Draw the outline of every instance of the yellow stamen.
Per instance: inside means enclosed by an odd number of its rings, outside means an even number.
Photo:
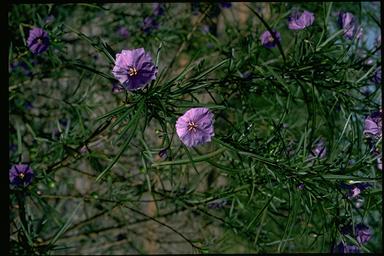
[[[21,178],[22,180],[25,176],[24,173],[19,173],[20,180]]]
[[[131,66],[128,70],[128,75],[130,76],[134,76],[138,74],[136,73],[138,73],[136,68],[132,67]]]
[[[271,36],[270,35],[268,39],[269,41],[270,42],[272,43],[274,40],[275,39]]]
[[[198,126],[198,125],[193,122],[194,121],[189,121],[188,124],[188,131],[191,131],[196,132],[196,130]]]

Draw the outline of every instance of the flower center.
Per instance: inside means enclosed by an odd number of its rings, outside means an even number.
[[[37,41],[38,44],[42,44],[42,42],[43,42],[41,38],[38,38]]]
[[[19,173],[19,175],[18,175],[20,179],[24,179],[25,175],[24,173]]]
[[[136,68],[132,67],[129,67],[128,71],[128,75],[131,76],[136,76],[138,72]]]
[[[198,126],[198,125],[193,122],[194,121],[189,121],[188,124],[188,131],[191,131],[196,132],[196,130]]]
[[[271,44],[274,40],[274,39],[272,35],[268,37],[268,40]]]

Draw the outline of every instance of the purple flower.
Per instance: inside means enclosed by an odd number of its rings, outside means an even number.
[[[339,25],[344,31],[344,36],[348,39],[353,39],[354,37],[359,38],[361,37],[362,33],[362,28],[358,26],[356,21],[355,18],[352,13],[348,12],[340,12],[339,14],[338,21]]]
[[[214,136],[213,115],[208,108],[191,108],[180,117],[179,117],[176,123],[176,131],[180,139],[185,145],[189,147],[193,147],[211,141],[211,137]]]
[[[345,244],[342,242],[340,242],[335,249],[336,249],[336,253],[358,253],[360,252],[358,247],[354,245],[349,245]]]
[[[158,154],[160,158],[161,157],[162,159],[166,159],[168,156],[168,152],[167,148],[160,150]]]
[[[10,184],[14,185],[15,186],[23,186],[25,187],[29,185],[32,181],[34,177],[34,174],[32,169],[26,164],[15,164],[17,165],[13,165],[9,171],[9,176]]]
[[[359,225],[358,223],[355,227],[356,240],[361,244],[367,243],[371,238],[372,234],[372,233],[371,229],[367,226],[361,223]]]
[[[164,13],[164,4],[162,3],[153,3],[152,5],[153,15],[158,16],[162,16]]]
[[[37,55],[47,50],[50,44],[50,40],[47,32],[40,28],[34,28],[29,31],[29,36],[27,41],[27,45],[32,53],[36,55]]]
[[[144,32],[145,33],[149,34],[152,30],[160,28],[159,27],[159,25],[156,20],[151,16],[147,16],[143,21],[142,29]]]
[[[298,191],[299,190],[303,190],[304,188],[304,184],[302,183],[298,185],[297,186]]]
[[[359,196],[361,192],[368,188],[369,187],[371,187],[372,186],[368,183],[357,183],[349,185],[349,184],[342,183],[340,186],[344,189],[348,189],[348,197],[351,198],[355,198]]]
[[[144,48],[137,48],[139,49],[128,50],[124,50],[120,53],[116,54],[116,58],[115,65],[112,72],[119,81],[126,89],[131,91],[139,89],[144,87],[148,83],[156,78],[157,72],[157,68],[153,62],[151,57],[149,53],[145,52]]]
[[[374,83],[378,85],[381,84],[381,72],[382,74],[381,68],[378,68],[375,72],[373,77],[372,80]]]
[[[220,4],[222,8],[231,8],[232,7],[232,3],[230,2],[224,2],[220,1]]]
[[[122,26],[117,30],[118,35],[123,38],[127,38],[129,36],[129,32],[127,28]]]
[[[325,142],[322,140],[321,140],[317,143],[316,144],[314,148],[313,148],[311,153],[316,157],[321,158],[325,157],[326,153],[326,149]]]
[[[294,12],[288,19],[288,25],[289,29],[294,30],[301,30],[313,24],[315,18],[313,13],[305,10],[303,13],[298,12]]]
[[[274,30],[272,30],[273,33],[277,40],[277,42],[274,38],[270,32],[270,31],[266,30],[268,31],[263,32],[261,36],[260,37],[261,43],[264,47],[269,48],[273,48],[278,44],[276,43],[281,41],[280,33]]]
[[[364,127],[363,134],[367,137],[374,137],[376,138],[381,136],[382,134],[382,116],[381,118],[382,113],[378,111],[373,113],[366,118],[364,122]]]

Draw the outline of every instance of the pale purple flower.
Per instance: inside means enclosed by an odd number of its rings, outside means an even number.
[[[355,230],[356,240],[361,244],[367,243],[371,238],[372,234],[372,233],[371,229],[367,226],[361,223],[355,226]]]
[[[153,3],[152,6],[153,14],[156,16],[162,16],[164,13],[164,4],[162,3]]]
[[[366,118],[364,122],[364,127],[363,134],[367,137],[372,137],[377,138],[381,136],[382,134],[382,113],[378,111],[373,113]]]
[[[193,147],[211,141],[212,136],[214,136],[213,117],[213,113],[210,112],[208,108],[191,108],[180,117],[179,117],[176,123],[176,131],[180,139],[185,145],[189,147]]]
[[[301,13],[296,11],[288,18],[288,28],[292,30],[301,30],[313,24],[315,18],[313,13],[305,10],[305,11]]]
[[[297,185],[297,189],[299,190],[303,190],[304,188],[304,184],[303,183],[299,183],[301,184]]]
[[[349,245],[345,244],[342,242],[340,242],[335,249],[336,249],[335,252],[338,253],[342,253],[340,254],[347,253],[358,253],[360,252],[358,247],[354,245]]]
[[[23,186],[25,187],[29,185],[32,181],[34,177],[34,174],[32,169],[26,164],[15,164],[17,165],[13,165],[9,171],[9,176],[10,184],[16,186]]]
[[[267,30],[261,34],[260,39],[262,45],[267,48],[272,48],[276,47],[277,43],[281,41],[280,33],[274,30],[272,30],[273,33],[277,40],[277,42],[275,39],[270,32],[270,31]]]
[[[313,148],[311,153],[316,157],[321,158],[325,157],[326,153],[326,146],[324,141],[322,140],[321,140],[317,143],[316,144],[314,148]]]
[[[368,183],[358,183],[350,184],[342,183],[341,182],[340,187],[344,189],[348,189],[348,194],[347,194],[349,199],[358,197],[361,193],[363,191],[372,186]]]
[[[137,48],[139,49],[128,50],[124,50],[120,53],[116,54],[116,58],[115,65],[112,72],[117,80],[128,90],[133,91],[142,88],[152,80],[156,79],[157,72],[157,68],[153,62],[151,57],[149,53],[145,52],[144,48]]]
[[[359,38],[361,37],[362,33],[362,29],[360,26],[359,28],[355,18],[352,13],[348,12],[340,12],[339,14],[338,21],[339,25],[344,31],[344,36],[348,39],[353,39],[354,37]]]
[[[117,30],[118,35],[123,38],[128,38],[129,34],[130,35],[129,31],[126,27],[122,26]]]
[[[33,54],[37,55],[47,50],[50,44],[50,40],[47,32],[40,28],[34,28],[29,31],[29,36],[27,41],[27,45],[30,50]]]

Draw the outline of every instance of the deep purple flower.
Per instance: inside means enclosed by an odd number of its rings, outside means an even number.
[[[50,44],[50,40],[47,32],[40,28],[34,28],[29,31],[29,36],[27,41],[27,45],[32,53],[36,55],[37,55],[47,50]]]
[[[153,3],[152,5],[153,15],[158,16],[162,16],[164,13],[164,4],[162,3]]]
[[[349,245],[345,244],[342,242],[341,242],[335,247],[336,251],[334,252],[339,253],[358,253],[360,252],[358,247],[354,245]]]
[[[364,122],[364,127],[363,134],[367,137],[372,137],[377,138],[381,136],[382,134],[382,113],[378,111],[373,113],[366,118]]]
[[[193,147],[211,141],[212,136],[214,136],[213,115],[208,108],[191,108],[180,117],[179,117],[176,123],[176,131],[180,139],[185,145],[189,147]]]
[[[292,14],[288,19],[288,25],[289,29],[294,30],[301,30],[313,24],[315,18],[313,13],[305,10],[303,13],[297,12],[297,11]]]
[[[355,230],[356,240],[361,244],[367,243],[371,238],[372,234],[372,233],[371,229],[367,226],[361,223],[355,226]]]
[[[348,12],[340,12],[339,14],[338,21],[339,25],[344,31],[344,36],[348,39],[353,39],[354,37],[359,38],[361,37],[362,33],[362,28],[360,27],[358,27],[356,20],[352,13]]]
[[[123,38],[127,38],[130,34],[127,28],[122,26],[117,30],[118,35]]]
[[[34,174],[32,169],[26,164],[15,164],[17,165],[13,165],[9,171],[9,175],[10,183],[11,184],[15,186],[28,186],[32,181],[34,177]]]
[[[303,190],[304,188],[304,184],[303,183],[299,183],[301,184],[297,185],[297,189],[299,190]]]
[[[231,8],[232,7],[232,3],[230,2],[224,2],[220,1],[220,4],[222,8]]]
[[[326,153],[326,149],[325,142],[322,140],[320,140],[315,146],[312,150],[312,154],[316,157],[321,158],[325,157]]]
[[[373,77],[372,80],[375,84],[380,85],[381,83],[381,74],[382,72],[380,66],[375,72]]]
[[[150,16],[147,16],[143,21],[142,29],[144,32],[145,33],[149,34],[152,30],[157,29],[159,28],[159,24],[157,22],[154,17]]]
[[[261,36],[260,37],[261,43],[264,47],[269,48],[274,48],[277,44],[277,41],[279,42],[281,41],[280,33],[274,30],[272,30],[273,33],[277,40],[276,42],[276,40],[275,39],[269,31],[268,30],[264,32],[263,32]]]
[[[116,54],[116,58],[115,65],[112,72],[119,81],[126,89],[131,91],[136,90],[142,88],[152,80],[156,79],[157,72],[157,68],[153,62],[151,57],[149,53],[145,52],[144,48],[137,48],[139,49],[128,50],[124,50],[120,53]]]

